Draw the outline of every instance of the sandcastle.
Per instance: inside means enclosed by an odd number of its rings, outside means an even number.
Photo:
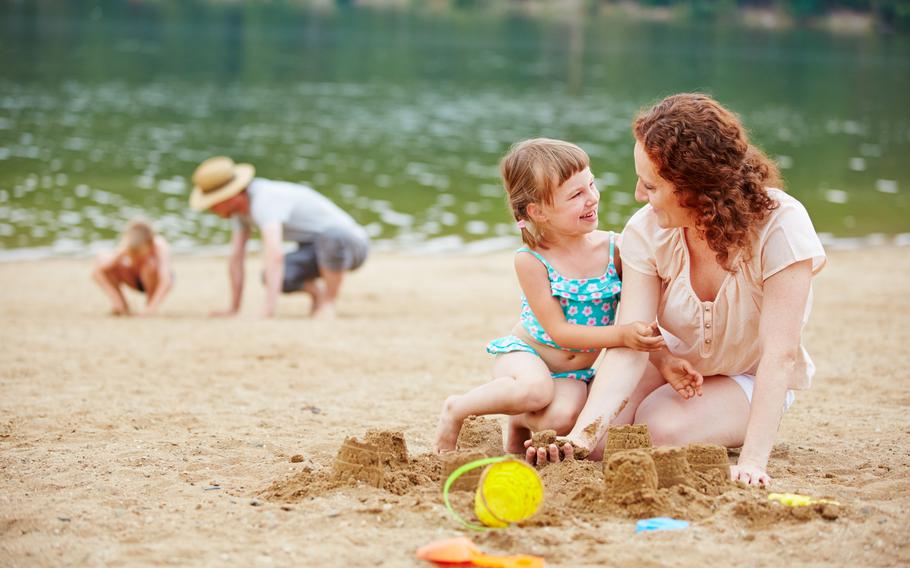
[[[383,483],[384,469],[378,448],[375,445],[359,441],[353,437],[347,437],[340,448],[333,464],[333,478],[340,481],[356,480],[375,487],[381,487]]]
[[[620,497],[637,492],[652,490],[656,490],[658,486],[658,472],[649,451],[645,449],[633,449],[614,453],[604,462],[603,471],[606,496]]]
[[[397,469],[408,462],[408,454],[404,435],[400,432],[394,432],[375,430],[368,430],[362,442],[353,437],[347,437],[339,450],[333,464],[333,478],[339,481],[354,480],[362,482],[375,487],[382,487],[387,473],[393,469]]]
[[[686,458],[692,469],[701,473],[707,474],[720,473],[725,479],[729,472],[729,462],[726,448],[720,446],[709,444],[691,444],[686,447]]]
[[[607,495],[627,494],[635,490],[668,489],[677,486],[686,486],[708,494],[721,494],[729,474],[729,464],[725,447],[708,444],[692,444],[686,447],[653,447],[646,424],[610,427],[604,454],[604,475]],[[651,484],[651,468],[655,471],[655,485]],[[641,468],[642,472],[632,475],[631,470]],[[644,459],[642,455],[648,455],[649,459]]]
[[[457,440],[456,447],[461,450],[476,450],[492,455],[501,455],[503,451],[503,443],[502,430],[498,422],[492,418],[473,416],[467,418],[463,424]]]
[[[624,426],[611,426],[608,431],[607,441],[604,452],[604,460],[616,452],[632,449],[651,448],[652,444],[647,425],[626,425]]]
[[[654,448],[651,452],[657,471],[658,477],[658,486],[661,488],[668,488],[677,485],[682,485],[693,486],[693,472],[687,460],[685,448],[671,447]]]
[[[481,450],[468,449],[447,453],[442,456],[443,464],[443,474],[442,479],[443,484],[453,472],[461,466],[473,461],[485,458],[491,456]],[[455,491],[474,491],[478,485],[483,469],[477,468],[466,472],[456,479],[449,490]]]

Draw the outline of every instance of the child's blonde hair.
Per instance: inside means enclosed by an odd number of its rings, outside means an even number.
[[[590,165],[589,156],[580,147],[565,141],[543,138],[523,140],[513,145],[500,164],[500,170],[504,185],[515,220],[525,225],[521,229],[522,240],[529,248],[536,248],[542,244],[542,235],[533,224],[527,213],[527,207],[532,203],[552,204],[554,191],[570,178]]]
[[[123,234],[123,241],[128,251],[133,252],[139,251],[144,247],[151,247],[155,237],[155,232],[151,225],[147,221],[141,220],[133,220],[128,225]]]

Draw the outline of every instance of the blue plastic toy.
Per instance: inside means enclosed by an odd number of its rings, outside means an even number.
[[[675,530],[681,530],[687,528],[691,524],[687,521],[679,520],[667,517],[657,517],[653,518],[637,520],[635,533],[652,531]]]

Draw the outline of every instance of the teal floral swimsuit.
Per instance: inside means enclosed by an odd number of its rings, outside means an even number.
[[[613,324],[621,292],[621,282],[614,264],[614,244],[615,234],[611,233],[610,238],[609,260],[605,273],[599,277],[583,279],[572,279],[566,278],[556,271],[542,255],[525,247],[518,249],[516,253],[531,253],[547,268],[552,295],[558,298],[567,322],[578,325],[595,326],[604,326]],[[564,351],[583,352],[593,352],[597,349],[578,350],[561,347],[546,332],[531,310],[526,298],[522,296],[520,321],[524,329],[535,341]],[[491,341],[486,349],[489,354],[498,355],[513,352],[527,352],[537,354],[535,349],[517,336],[509,335]],[[565,378],[581,380],[588,384],[597,372],[593,367],[569,372],[553,373],[553,378]]]

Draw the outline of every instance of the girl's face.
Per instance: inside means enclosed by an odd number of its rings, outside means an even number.
[[[688,211],[680,204],[675,192],[675,188],[673,184],[659,176],[655,166],[640,143],[636,142],[634,149],[635,168],[638,179],[635,190],[635,199],[639,202],[648,202],[657,216],[659,225],[663,228],[684,227],[693,225]]]
[[[551,204],[537,204],[536,211],[538,219],[532,219],[544,226],[546,230],[563,235],[573,236],[589,233],[598,228],[598,207],[600,196],[594,182],[594,177],[589,168],[585,168],[568,179],[554,191]]]
[[[140,262],[146,258],[152,255],[153,250],[150,244],[143,244],[136,247],[127,249],[127,252],[132,261],[136,262]]]

